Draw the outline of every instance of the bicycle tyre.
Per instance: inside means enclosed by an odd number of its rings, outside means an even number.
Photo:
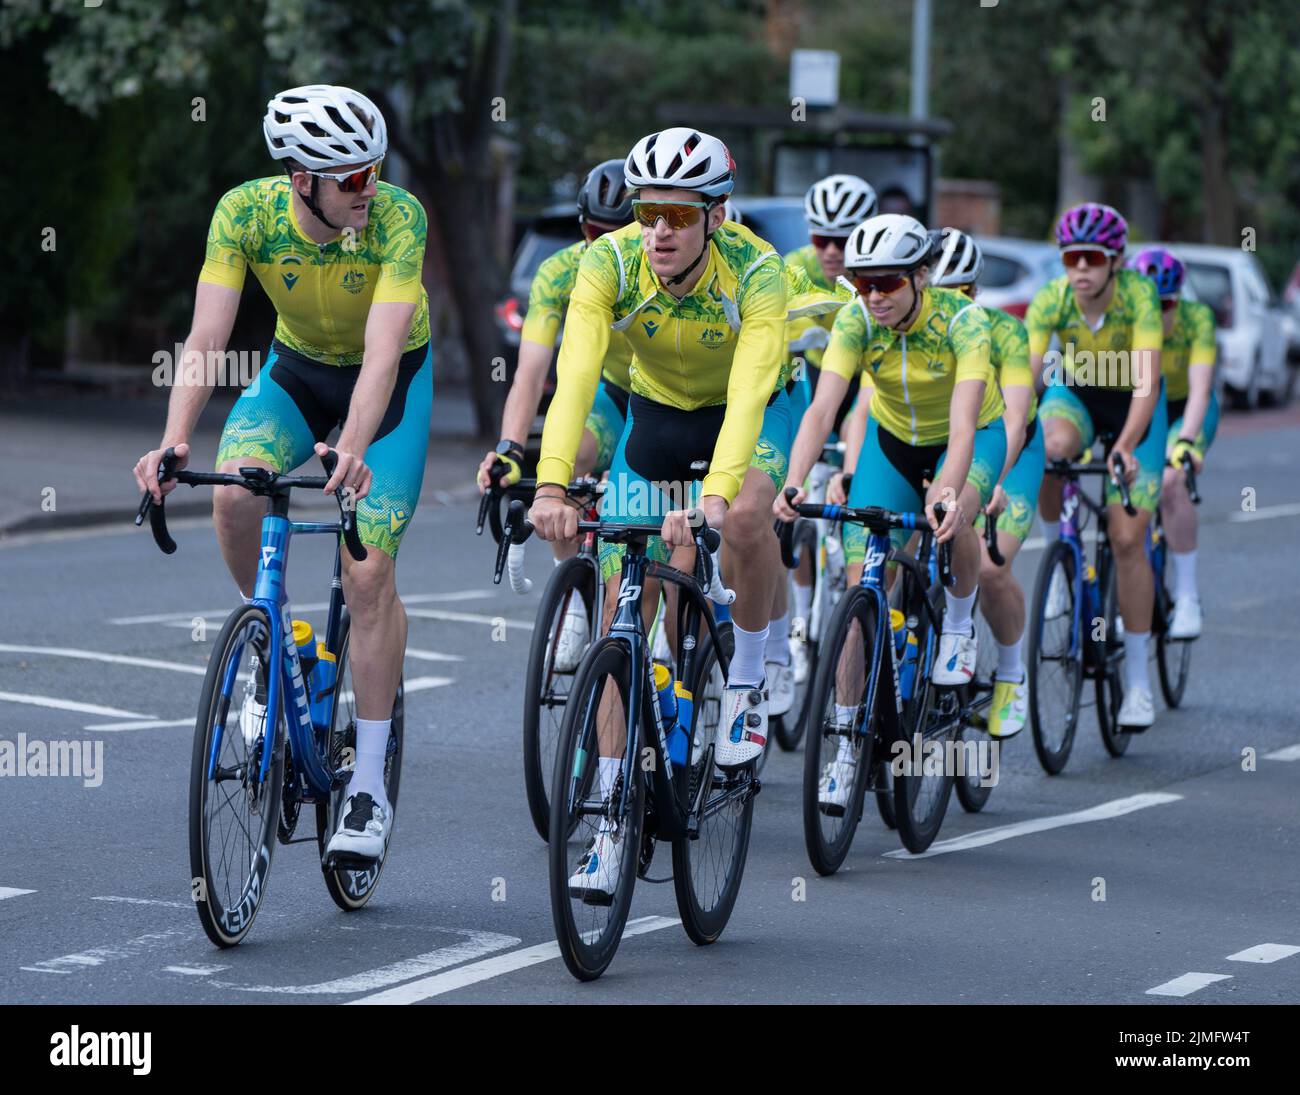
[[[1084,667],[1084,645],[1089,639],[1081,636],[1075,657],[1063,656],[1058,660],[1066,666],[1064,679],[1068,696],[1059,736],[1049,733],[1048,717],[1044,710],[1043,647],[1047,627],[1046,610],[1053,573],[1059,566],[1069,591],[1069,607],[1065,617],[1068,629],[1073,630],[1076,591],[1075,556],[1067,543],[1057,541],[1049,545],[1040,564],[1029,612],[1029,646],[1026,659],[1030,721],[1035,751],[1041,766],[1048,775],[1059,775],[1068,762],[1077,729],[1082,694]],[[1084,620],[1080,625],[1087,634],[1088,623]]]
[[[1106,576],[1102,602],[1105,606],[1105,638],[1098,643],[1098,667],[1095,687],[1098,728],[1105,748],[1112,757],[1122,756],[1127,750],[1133,736],[1121,728],[1118,722],[1118,714],[1122,703],[1124,688],[1123,683],[1124,649],[1122,640],[1116,637],[1116,623],[1119,619],[1114,562],[1105,567]]]
[[[779,748],[785,752],[792,752],[798,748],[804,734],[812,682],[815,678],[817,651],[817,643],[806,635],[803,641],[808,661],[808,675],[801,690],[796,684],[796,697],[790,711],[771,720],[773,736]],[[819,548],[816,525],[812,521],[801,520],[796,527],[794,537],[798,558],[812,561],[812,574],[813,582],[810,603],[816,598],[817,592],[816,554]],[[793,570],[787,579],[793,588]]]
[[[1162,553],[1164,563],[1163,572],[1156,575],[1155,596],[1153,608],[1153,629],[1156,647],[1156,657],[1161,691],[1167,707],[1173,710],[1179,706],[1183,698],[1189,677],[1193,640],[1174,639],[1169,636],[1173,613],[1173,600],[1168,593],[1167,576],[1169,565],[1167,544]]]

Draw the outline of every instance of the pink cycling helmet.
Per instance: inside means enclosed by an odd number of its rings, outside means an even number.
[[[1127,224],[1122,215],[1112,207],[1098,203],[1089,202],[1069,208],[1061,217],[1056,228],[1057,243],[1061,248],[1090,244],[1101,248],[1112,254],[1120,254],[1124,251],[1127,240]]]
[[[1163,248],[1148,248],[1139,252],[1126,262],[1126,267],[1137,271],[1155,281],[1158,293],[1162,298],[1178,296],[1185,278],[1185,267],[1171,252]]]

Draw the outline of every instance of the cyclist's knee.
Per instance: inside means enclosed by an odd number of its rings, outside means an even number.
[[[1010,586],[1014,581],[1009,563],[1003,566],[995,566],[985,551],[981,556],[979,579],[981,588],[996,594]]]
[[[376,547],[368,547],[366,559],[361,561],[348,559],[343,575],[346,602],[352,615],[377,610],[386,606],[396,599],[394,559]]]
[[[724,527],[724,536],[727,542],[735,551],[746,551],[765,544],[765,538],[772,537],[771,497],[763,498],[759,491],[741,491],[728,510]]]
[[[1109,538],[1117,556],[1127,558],[1143,553],[1146,536],[1146,522],[1143,518],[1144,511],[1138,510],[1138,517],[1129,517],[1125,514],[1123,519],[1111,519],[1108,532]]]

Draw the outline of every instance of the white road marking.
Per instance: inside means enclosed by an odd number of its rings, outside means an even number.
[[[0,887],[0,900],[21,896],[37,892],[33,890],[8,887]]]
[[[111,732],[194,726],[196,720],[192,717],[186,719],[172,720],[156,720],[152,719],[127,722],[117,722],[86,725],[84,730],[95,732]]]
[[[1300,760],[1300,744],[1296,744],[1264,755],[1263,759],[1282,761],[1293,761]]]
[[[463,655],[445,654],[439,652],[413,648],[408,647],[405,651],[405,657],[419,660],[460,662],[464,660]]]
[[[307,995],[325,994],[372,993],[391,985],[481,957],[517,945],[520,938],[491,932],[445,929],[437,929],[466,937],[464,941],[404,960],[353,975],[315,984],[299,985],[245,985],[215,981],[209,983],[215,987],[250,992]]]
[[[91,900],[105,902],[152,906],[157,906],[182,909],[192,909],[195,903],[191,902],[154,899],[146,899],[126,896],[104,895],[91,897]]]
[[[1260,508],[1253,511],[1236,511],[1229,514],[1228,521],[1236,523],[1300,515],[1300,503],[1289,503],[1273,506]]]
[[[208,976],[231,967],[221,965],[213,966],[182,966],[174,965],[164,967],[162,972],[167,972],[190,976]]]
[[[1076,824],[1110,819],[1148,807],[1182,800],[1183,796],[1164,792],[1149,792],[1101,804],[1087,809],[1066,814],[1034,819],[979,831],[936,843],[924,852],[916,854],[900,849],[884,853],[884,857],[913,860],[981,847],[1016,837]]]
[[[43,654],[46,655],[126,665],[200,675],[205,675],[205,667],[182,664],[163,660],[105,653],[75,648],[27,646],[0,643],[0,652]]]
[[[411,1004],[560,957],[558,942],[551,941],[473,963],[455,970],[429,977],[348,1002],[350,1004]],[[680,924],[678,920],[669,917],[651,916],[629,921],[623,933],[624,938],[651,932]]]
[[[1285,945],[1269,943],[1254,946],[1227,956],[1227,960],[1244,962],[1271,963],[1291,956],[1300,952],[1300,946]]]
[[[111,535],[140,535],[140,531],[128,519],[114,522],[71,529],[62,529],[45,532],[27,532],[9,535],[0,532],[0,548],[15,548],[45,542],[81,539]],[[211,528],[212,522],[209,516],[168,519],[169,530],[204,527]]]
[[[172,612],[111,618],[108,622],[117,625],[164,623],[181,620],[187,625],[196,617],[225,619],[236,606],[229,605],[223,608],[202,611]],[[409,594],[400,597],[404,604],[416,604],[440,601],[460,601],[484,599],[493,596],[492,592],[479,589],[471,589],[439,593]],[[318,602],[290,605],[294,613],[321,612],[328,610],[329,602]]]
[[[173,929],[144,935],[120,944],[111,944],[81,952],[58,957],[19,968],[30,972],[69,973],[99,966],[111,961],[135,957],[146,951],[170,945],[193,937],[193,932]]]
[[[19,703],[122,719],[154,719],[151,715],[99,705],[88,704],[39,695],[15,693],[0,691],[0,701]]]
[[[1232,975],[1191,972],[1147,990],[1145,994],[1163,996],[1184,997],[1215,982],[1230,979]]]
[[[431,609],[412,608],[407,610],[407,616],[445,621],[473,623],[495,626],[502,622],[508,627],[530,630],[534,629],[534,622],[530,620],[513,619],[502,616],[496,616]]]

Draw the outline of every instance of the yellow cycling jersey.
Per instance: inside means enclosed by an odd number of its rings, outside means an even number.
[[[820,369],[825,350],[828,344],[837,309],[819,314],[798,316],[787,324],[787,357],[792,360],[800,357],[814,368]],[[842,284],[830,284],[825,278],[812,245],[789,252],[784,258],[788,275],[805,277],[812,290],[845,304],[853,301],[855,293]]]
[[[380,181],[365,230],[320,245],[308,238],[299,225],[292,200],[292,185],[286,175],[249,181],[227,192],[220,200],[212,218],[200,281],[241,290],[249,266],[277,310],[276,340],[313,361],[340,366],[360,365],[364,357],[365,328],[372,303],[413,302],[417,307],[404,350],[413,350],[429,342],[428,301],[421,279],[427,224],[426,214],[418,201],[405,190]]]
[[[1000,309],[984,309],[989,321],[991,344],[990,360],[1003,392],[1009,387],[1023,387],[1029,390],[1030,400],[1025,424],[1033,422],[1036,415],[1037,401],[1034,380],[1029,361],[1029,346],[1026,328],[1018,318]]]
[[[548,257],[539,265],[531,284],[528,306],[520,339],[551,348],[556,346],[577,277],[580,260],[588,247],[587,241],[581,240]],[[629,370],[632,358],[632,349],[624,336],[620,334],[611,337],[602,370],[603,377],[623,390],[630,388]]]
[[[631,391],[656,402],[688,410],[725,404],[727,408],[702,491],[732,501],[739,491],[758,438],[766,405],[781,382],[788,290],[782,261],[776,251],[746,228],[727,221],[711,237],[702,275],[691,292],[679,300],[662,287],[644,255],[641,226],[635,223],[601,237],[583,254],[569,307],[557,366],[558,386],[544,426],[538,481],[568,483],[586,414],[592,402],[612,334],[623,332],[632,347]]]
[[[1132,391],[1133,379],[1128,360],[1129,352],[1162,349],[1163,334],[1159,297],[1153,280],[1133,270],[1121,269],[1116,272],[1113,297],[1095,331],[1086,322],[1066,275],[1054,279],[1035,294],[1025,319],[1031,355],[1045,355],[1053,333],[1057,334],[1061,344],[1064,366],[1074,385]]]
[[[977,424],[981,428],[1003,415],[1004,405],[991,364],[990,324],[986,311],[956,290],[926,287],[916,317],[905,333],[876,325],[859,296],[837,314],[822,368],[851,381],[859,369],[875,388],[869,410],[882,429],[914,447],[946,443],[949,435],[951,398],[955,384],[968,380],[983,380],[985,387]]]
[[[1171,331],[1164,339],[1161,366],[1168,400],[1185,400],[1189,394],[1189,371],[1191,366],[1215,365],[1217,354],[1214,313],[1211,308],[1202,302],[1180,299],[1175,310],[1175,317]]]

